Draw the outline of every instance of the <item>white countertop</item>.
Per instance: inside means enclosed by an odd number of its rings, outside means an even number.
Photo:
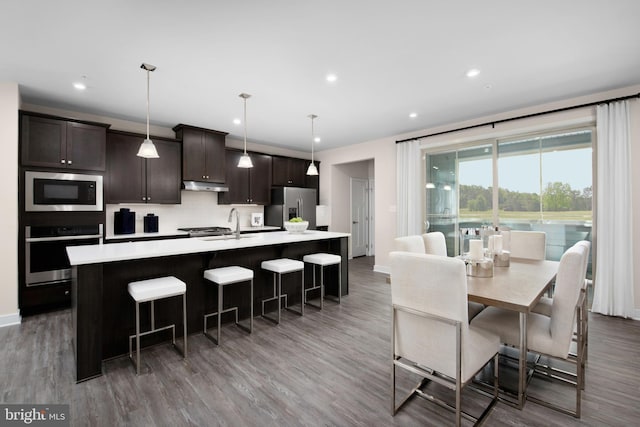
[[[347,233],[328,232],[313,230],[308,230],[303,233],[295,234],[284,231],[242,234],[240,239],[236,239],[232,236],[220,236],[196,238],[184,238],[126,242],[93,245],[73,246],[67,247],[67,252],[71,265],[80,265],[149,258],[237,249],[273,245],[347,237],[351,235]]]

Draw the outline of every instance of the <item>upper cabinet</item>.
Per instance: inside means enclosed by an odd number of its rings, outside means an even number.
[[[106,131],[109,125],[103,124],[71,121],[60,118],[32,113],[21,113],[21,165],[29,166],[99,171],[104,171],[106,166],[105,159]]]
[[[296,158],[273,156],[273,163],[272,186],[282,186],[305,187],[306,168],[308,164],[308,161]]]
[[[272,157],[268,155],[255,153],[249,153],[253,164],[253,168],[239,168],[236,166],[243,152],[230,149],[226,151],[226,159],[228,167],[226,174],[226,183],[229,188],[229,192],[222,192],[218,193],[218,204],[246,204],[269,205],[271,201],[271,186],[272,164]]]
[[[159,158],[151,159],[144,159],[136,155],[141,142],[145,139],[145,135],[115,131],[109,131],[107,139],[107,172],[105,182],[105,199],[107,204],[126,203],[142,203],[179,204],[181,200],[181,153],[182,149],[180,141],[156,137],[151,138],[159,154]]]
[[[225,140],[227,133],[180,124],[173,128],[176,133],[176,138],[182,140],[183,148],[183,160],[182,170],[183,180],[188,181],[197,181],[219,183],[225,183],[225,177],[226,162],[225,157]]]

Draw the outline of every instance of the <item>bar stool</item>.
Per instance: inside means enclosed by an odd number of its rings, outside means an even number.
[[[172,344],[185,359],[187,354],[187,335],[186,300],[186,284],[182,281],[173,276],[156,278],[128,283],[128,291],[135,302],[136,322],[136,334],[129,336],[129,358],[135,366],[137,376],[140,372],[140,337],[146,335],[168,329],[172,329]],[[175,337],[175,323],[161,328],[155,328],[155,312],[154,301],[160,299],[172,297],[182,295],[183,305],[183,347],[182,351],[176,346]],[[140,330],[140,314],[139,305],[144,302],[151,302],[151,330],[141,333]],[[134,337],[136,341],[136,357],[134,361],[132,351],[132,340]]]
[[[261,262],[261,269],[273,272],[273,297],[262,300],[262,317],[279,325],[281,318],[281,299],[285,298],[285,308],[290,310],[302,316],[304,313],[304,262],[285,258],[270,260]],[[301,295],[300,312],[293,310],[288,307],[287,294],[281,294],[281,287],[282,275],[289,273],[296,272],[298,271],[302,271],[301,290]],[[277,319],[273,319],[265,315],[264,310],[265,302],[271,301],[276,300],[278,301]],[[276,275],[278,280],[276,285]]]
[[[333,254],[323,253],[307,254],[303,258],[303,262],[312,264],[313,272],[313,287],[304,290],[304,301],[305,303],[321,309],[323,308],[323,299],[325,298],[324,275],[324,267],[337,264],[339,273],[338,292],[337,302],[341,303],[341,256]],[[307,292],[317,289],[320,289],[320,305],[318,306],[307,302]],[[320,266],[320,284],[316,286],[316,266]]]
[[[217,345],[220,343],[221,331],[221,314],[231,311],[235,311],[235,325],[251,334],[253,326],[253,279],[254,275],[252,270],[243,267],[235,266],[229,266],[227,267],[215,268],[204,271],[204,278],[212,282],[218,286],[218,301],[217,312],[204,315],[204,319],[203,334]],[[223,309],[223,292],[224,286],[245,281],[250,281],[250,308],[249,327],[240,324],[238,320],[238,306]],[[217,316],[217,333],[215,338],[207,332],[207,318],[212,316]]]

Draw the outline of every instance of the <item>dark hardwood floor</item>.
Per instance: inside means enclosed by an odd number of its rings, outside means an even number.
[[[66,310],[24,318],[22,325],[0,328],[0,401],[4,403],[70,403],[72,425],[133,426],[163,425],[168,426],[438,426],[452,425],[452,415],[421,399],[413,399],[394,418],[390,414],[390,289],[385,276],[372,272],[373,259],[364,257],[350,261],[350,293],[340,305],[328,300],[322,312],[309,307],[302,318],[285,310],[278,326],[257,317],[254,322],[254,332],[250,335],[230,324],[223,327],[221,346],[217,347],[201,334],[189,335],[189,357],[185,361],[168,345],[159,345],[142,352],[143,374],[137,377],[129,360],[124,357],[105,362],[102,377],[78,384],[74,383],[74,359],[71,341],[71,312]],[[640,322],[591,314],[589,355],[582,418],[578,420],[530,402],[521,411],[500,402],[485,423],[492,426],[627,426],[640,424]],[[485,401],[468,391],[463,398],[470,410],[476,410]],[[400,377],[399,387],[413,386],[413,379]],[[573,393],[558,397],[572,403]]]

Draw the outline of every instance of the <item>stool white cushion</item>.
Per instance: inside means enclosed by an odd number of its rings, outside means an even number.
[[[244,281],[252,280],[254,276],[253,271],[244,267],[234,266],[230,266],[228,267],[224,267],[206,270],[204,273],[204,278],[213,282],[223,285]]]
[[[304,264],[303,262],[286,258],[278,259],[263,261],[261,264],[262,269],[268,270],[277,273],[281,274],[303,270],[304,268]]]
[[[145,302],[184,294],[186,291],[186,284],[182,281],[173,276],[166,276],[168,277],[163,277],[128,283],[128,292],[136,302]]]
[[[303,261],[306,262],[323,266],[337,264],[341,262],[341,256],[337,255],[325,253],[314,253],[316,254],[311,254],[303,256]]]

